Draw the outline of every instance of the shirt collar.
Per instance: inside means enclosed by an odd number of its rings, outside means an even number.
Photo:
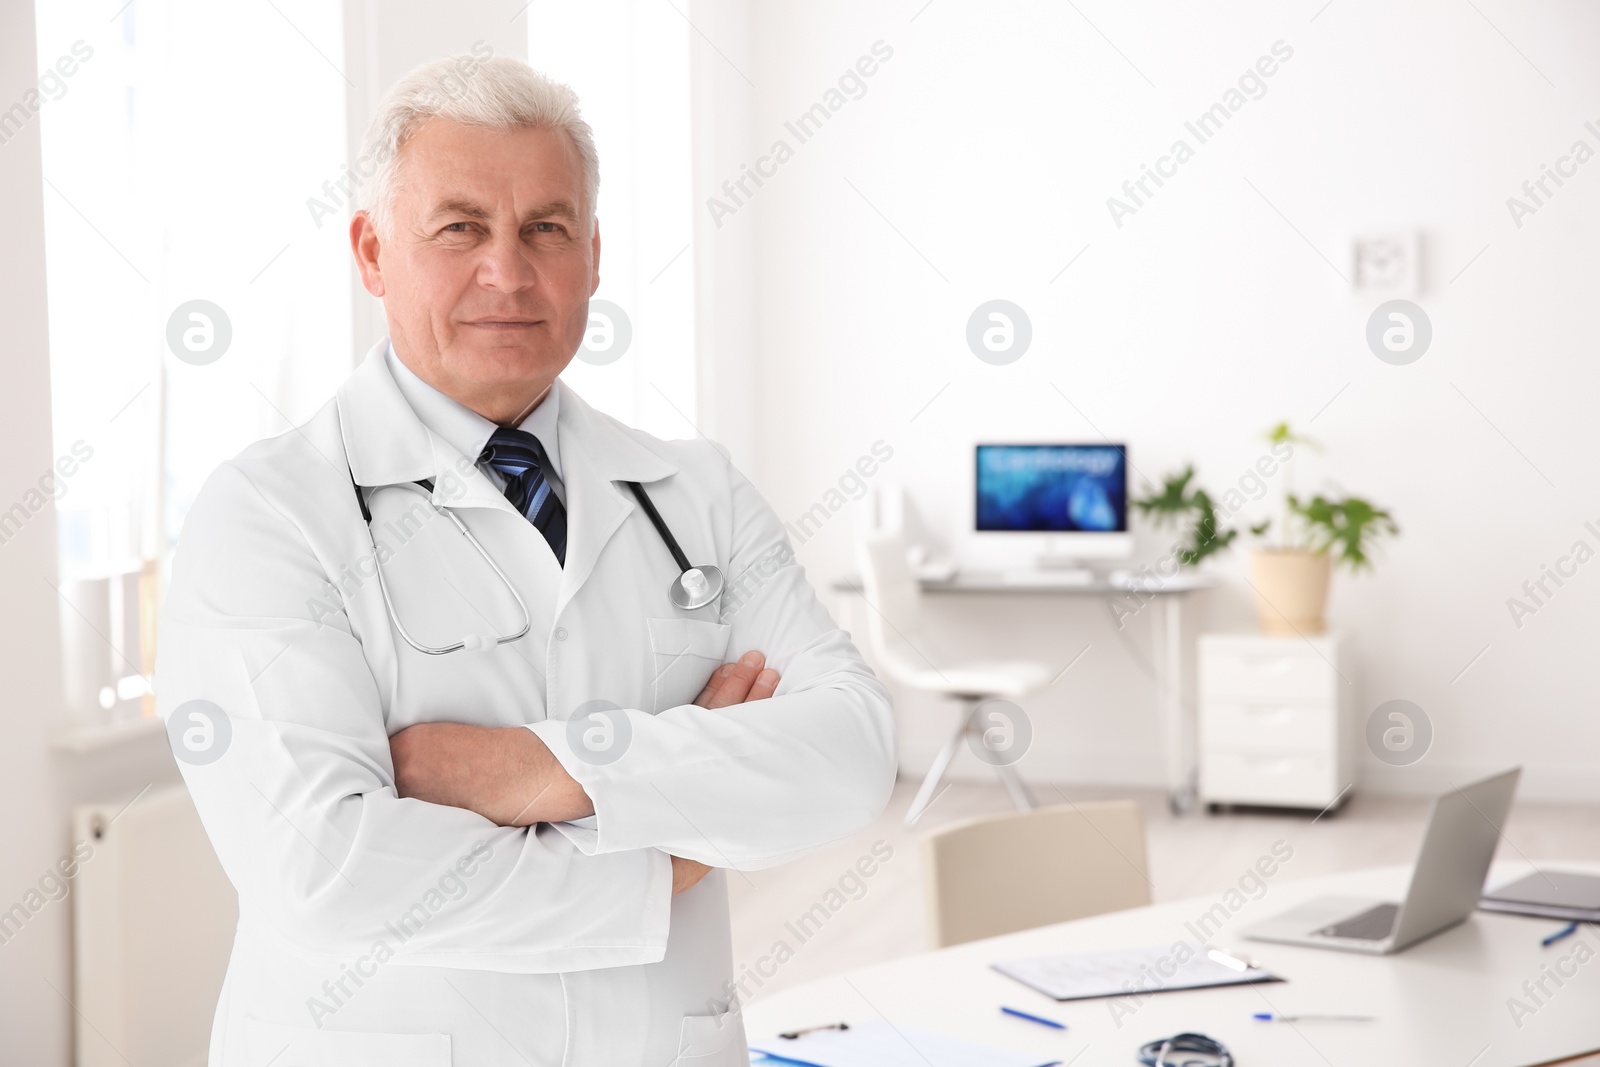
[[[434,388],[419,377],[399,358],[391,343],[386,342],[384,355],[395,383],[407,403],[424,426],[473,462],[477,462],[497,425]],[[560,390],[554,383],[543,399],[521,422],[517,428],[536,437],[542,445],[557,479],[563,478],[559,447],[558,418],[560,410]]]

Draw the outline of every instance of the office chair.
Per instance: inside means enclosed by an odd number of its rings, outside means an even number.
[[[956,699],[961,705],[953,732],[941,749],[906,814],[906,825],[913,825],[931,801],[951,761],[968,734],[982,730],[973,715],[983,702],[997,698],[1020,700],[1047,687],[1052,677],[1047,664],[1021,661],[975,661],[937,667],[925,656],[926,642],[919,640],[922,591],[908,563],[905,543],[899,532],[875,531],[861,537],[858,546],[868,613],[867,638],[873,659],[893,683]],[[1035,803],[1013,765],[996,766],[995,770],[1018,809],[1029,810]]]
[[[930,949],[1149,904],[1151,899],[1144,831],[1139,809],[1132,800],[1054,806],[1028,812],[976,819],[939,830],[923,842],[923,876],[926,925]]]

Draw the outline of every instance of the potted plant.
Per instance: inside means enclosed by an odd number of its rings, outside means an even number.
[[[1278,543],[1252,552],[1250,570],[1260,623],[1265,633],[1310,634],[1323,632],[1332,565],[1339,562],[1358,572],[1371,566],[1371,549],[1378,540],[1400,532],[1389,512],[1355,496],[1330,497],[1318,494],[1305,501],[1294,492],[1290,470],[1286,470]],[[1269,443],[1316,447],[1315,442],[1296,436],[1287,423],[1280,423],[1265,435]],[[1265,533],[1272,520],[1251,529],[1258,534]]]
[[[1298,447],[1321,451],[1316,441],[1297,435],[1285,421],[1264,435],[1282,461],[1283,494],[1277,543],[1256,549],[1250,559],[1250,577],[1262,629],[1267,633],[1304,635],[1323,632],[1332,565],[1343,564],[1358,572],[1371,566],[1371,550],[1377,541],[1400,532],[1390,513],[1359,497],[1316,495],[1305,501],[1293,491],[1293,456]],[[1178,527],[1184,533],[1169,555],[1178,566],[1194,566],[1231,545],[1241,531],[1225,525],[1237,508],[1229,504],[1220,513],[1212,495],[1196,483],[1192,464],[1164,480],[1162,487],[1132,501],[1137,510],[1160,526]],[[1264,536],[1275,521],[1270,518],[1247,529],[1254,536]]]
[[[1166,478],[1161,489],[1133,501],[1136,508],[1159,526],[1172,526],[1186,531],[1185,539],[1173,545],[1178,565],[1193,567],[1209,556],[1227,548],[1238,535],[1239,530],[1225,528],[1218,517],[1213,500],[1208,492],[1194,483],[1195,469],[1190,464],[1181,473]],[[1259,534],[1265,530],[1264,525],[1251,531]]]

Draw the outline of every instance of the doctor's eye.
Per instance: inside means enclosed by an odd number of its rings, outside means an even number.
[[[540,220],[531,224],[529,231],[534,237],[543,238],[555,237],[564,239],[568,234],[567,227],[562,223],[551,220]]]

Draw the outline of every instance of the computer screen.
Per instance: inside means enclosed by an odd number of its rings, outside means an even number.
[[[976,446],[976,530],[988,532],[1083,533],[1125,533],[1127,529],[1126,447],[1115,444],[980,444]]]

